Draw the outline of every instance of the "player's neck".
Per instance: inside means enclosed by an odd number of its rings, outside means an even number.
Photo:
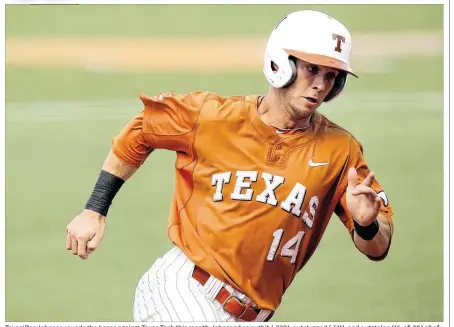
[[[258,112],[261,119],[266,125],[272,126],[278,129],[284,130],[301,129],[305,129],[309,126],[311,121],[311,117],[307,117],[296,119],[294,119],[284,107],[280,103],[277,97],[273,96],[273,94],[269,94],[259,99],[258,108]]]

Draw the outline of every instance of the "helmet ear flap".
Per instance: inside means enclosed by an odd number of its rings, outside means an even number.
[[[346,84],[347,78],[347,73],[342,71],[338,75],[335,79],[334,84],[331,90],[327,95],[324,100],[324,102],[329,102],[340,94],[344,88]]]
[[[296,76],[296,65],[295,60],[291,57],[282,49],[269,47],[265,53],[264,70],[264,74],[268,81],[273,87],[277,88],[281,88],[289,85],[295,80]],[[273,69],[273,63],[277,66],[277,70]]]
[[[291,69],[291,76],[289,79],[289,81],[282,87],[285,87],[291,84],[296,78],[297,74],[296,61],[294,57],[289,56],[289,62]]]

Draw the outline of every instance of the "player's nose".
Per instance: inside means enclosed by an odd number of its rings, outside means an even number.
[[[312,85],[311,85],[313,89],[319,91],[319,92],[323,92],[326,88],[326,81],[324,77],[320,74],[319,74],[315,76],[312,81]]]

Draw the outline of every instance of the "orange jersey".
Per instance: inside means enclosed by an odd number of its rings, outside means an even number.
[[[348,167],[357,167],[359,181],[369,173],[359,142],[349,133],[316,111],[310,128],[302,132],[277,134],[275,128],[265,125],[258,115],[258,96],[227,97],[205,92],[193,92],[185,95],[161,94],[152,98],[142,95],[144,110],[131,121],[113,141],[113,151],[118,158],[128,165],[139,167],[153,149],[167,149],[177,152],[175,188],[170,210],[168,233],[171,240],[197,265],[246,294],[262,309],[275,310],[298,271],[305,265],[316,249],[333,213],[337,214],[349,232],[353,231],[353,221],[347,209],[345,198]],[[383,199],[381,212],[392,223],[392,209],[380,185],[376,180],[372,186]]]

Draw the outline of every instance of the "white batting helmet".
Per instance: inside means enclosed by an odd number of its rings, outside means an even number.
[[[294,61],[289,58],[294,57],[313,64],[335,68],[341,71],[336,79],[333,88],[323,101],[329,101],[336,97],[344,88],[348,74],[358,77],[353,71],[349,64],[352,47],[351,34],[345,26],[335,19],[323,13],[309,10],[304,10],[291,13],[282,19],[273,30],[267,42],[264,61],[264,74],[271,85],[277,88],[284,87],[292,83],[296,76],[296,69]],[[278,66],[277,72],[272,66],[272,62]]]

